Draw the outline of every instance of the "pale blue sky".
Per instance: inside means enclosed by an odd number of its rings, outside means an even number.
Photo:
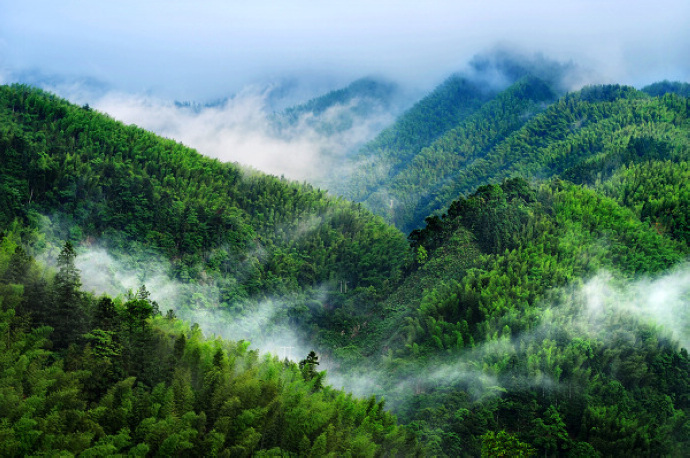
[[[540,52],[558,60],[571,60],[589,69],[590,82],[617,82],[640,85],[663,79],[690,81],[690,0],[622,1],[590,0],[542,1],[329,1],[325,0],[255,1],[64,1],[0,0],[0,83],[37,75],[79,81],[89,79],[106,84],[108,88],[128,92],[144,92],[180,99],[209,99],[226,95],[252,83],[288,76],[327,77],[337,85],[368,74],[382,75],[408,85],[427,90],[453,72],[461,70],[472,56],[500,44],[528,53]]]

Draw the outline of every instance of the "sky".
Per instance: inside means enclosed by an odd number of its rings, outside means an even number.
[[[577,78],[571,80],[572,90],[588,83],[623,83],[639,87],[664,79],[690,82],[690,0],[563,0],[533,0],[373,1],[168,0],[101,2],[77,0],[0,0],[0,83],[19,82],[39,86],[79,104],[86,103],[128,124],[132,123],[190,146],[209,156],[236,162],[273,174],[319,183],[319,171],[328,171],[330,158],[343,156],[374,136],[385,120],[391,121],[398,112],[377,113],[375,119],[362,119],[338,138],[325,138],[309,128],[309,122],[299,123],[300,130],[278,139],[271,132],[270,115],[274,108],[270,87],[291,87],[283,107],[343,86],[362,76],[379,77],[398,84],[408,94],[424,95],[454,72],[467,71],[473,58],[499,49],[524,56],[541,56],[578,69]],[[195,111],[175,106],[174,101],[206,102],[229,99],[227,104]]]
[[[601,81],[640,85],[663,79],[690,81],[690,3],[686,0],[640,0],[490,1],[320,1],[308,0],[276,1],[258,0],[252,1],[122,0],[117,2],[0,0],[0,70],[5,81],[32,73],[67,79],[96,81],[119,91],[155,94],[180,100],[206,100],[229,95],[250,84],[292,75],[330,78],[337,85],[365,75],[383,75],[400,82],[429,89],[452,72],[461,69],[472,56],[498,45],[514,47],[524,52],[541,52],[554,59],[573,60],[591,69]]]

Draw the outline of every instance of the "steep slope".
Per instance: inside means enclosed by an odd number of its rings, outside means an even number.
[[[338,174],[345,175],[339,181],[333,180],[336,184],[341,183],[335,190],[352,200],[365,201],[372,192],[383,186],[420,151],[462,120],[473,113],[487,100],[491,98],[493,92],[460,76],[454,76],[449,78],[441,85],[399,117],[393,125],[383,131],[373,140],[364,146]]]
[[[344,88],[335,90],[310,100],[302,104],[288,108],[277,114],[274,119],[278,131],[303,122],[315,128],[317,132],[327,135],[352,128],[355,118],[364,118],[380,115],[384,111],[391,108],[398,91],[397,86],[392,83],[382,81],[372,78],[363,78],[353,82]]]
[[[401,168],[399,172],[387,181],[384,188],[373,193],[364,201],[365,205],[406,232],[418,227],[425,217],[437,208],[430,207],[429,203],[437,199],[440,192],[451,183],[458,182],[461,171],[476,161],[486,156],[489,151],[526,123],[530,118],[544,109],[556,96],[546,83],[534,77],[525,77],[483,104],[479,109],[444,133],[441,137],[423,148]]]
[[[27,254],[23,247],[38,235],[15,224],[0,240],[0,455],[5,456],[47,455],[112,456],[260,456],[311,455],[422,455],[414,436],[396,424],[395,418],[374,397],[362,401],[323,385],[324,372],[318,372],[318,356],[310,353],[299,365],[248,349],[249,343],[204,338],[198,326],[189,327],[169,313],[164,319],[144,288],[125,298],[95,297],[80,290],[80,274],[74,263],[75,253],[68,241],[57,259],[58,272],[47,271]]]
[[[60,235],[78,241],[86,237],[103,238],[109,246],[146,258],[152,253],[162,254],[173,260],[173,272],[181,280],[205,278],[218,282],[224,305],[231,305],[251,296],[261,296],[322,286],[335,289],[337,283],[346,282],[351,289],[362,287],[382,288],[383,283],[399,276],[410,255],[403,235],[355,204],[328,197],[323,191],[211,160],[182,145],[155,136],[133,126],[125,126],[85,107],[80,108],[35,89],[18,86],[0,88],[0,159],[3,165],[0,195],[3,205],[0,221],[5,225],[17,218],[35,222],[37,212],[52,216],[66,228]]]

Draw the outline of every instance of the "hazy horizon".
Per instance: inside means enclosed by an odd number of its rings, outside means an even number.
[[[503,77],[493,68],[478,70],[477,59],[507,58],[557,71],[565,89],[576,89],[587,83],[622,83],[639,87],[661,80],[690,81],[690,31],[686,23],[690,13],[690,1],[660,0],[651,7],[643,2],[586,0],[509,2],[439,1],[428,3],[401,1],[329,3],[260,1],[250,4],[217,1],[125,2],[97,4],[75,0],[63,2],[15,2],[0,0],[0,83],[20,82],[41,87],[79,104],[86,103],[126,123],[132,123],[195,148],[207,156],[245,164],[265,172],[297,179],[313,178],[327,170],[333,158],[341,157],[372,137],[403,108],[430,91],[454,72],[480,73],[483,80],[501,85]],[[396,83],[407,100],[377,111],[374,117],[357,120],[351,129],[335,137],[324,137],[307,123],[300,123],[284,137],[273,136],[268,118],[273,110],[300,103],[369,75]],[[201,103],[200,111],[177,106],[174,101]],[[204,103],[222,100],[226,103],[204,108]]]
[[[528,55],[540,53],[553,60],[575,63],[589,71],[588,82],[613,82],[640,86],[664,79],[690,81],[690,32],[687,26],[690,3],[679,0],[660,0],[652,7],[648,2],[575,0],[554,3],[540,0],[516,3],[505,0],[486,2],[464,1],[436,1],[429,3],[402,1],[329,3],[260,1],[254,3],[169,1],[97,3],[74,0],[62,2],[16,2],[0,0],[0,81],[35,80],[28,83],[52,82],[90,84],[109,91],[154,95],[168,99],[207,101],[237,93],[247,86],[292,78],[303,80],[323,91],[347,84],[357,78],[370,75],[383,77],[426,92],[455,71],[462,71],[473,56],[501,46]]]

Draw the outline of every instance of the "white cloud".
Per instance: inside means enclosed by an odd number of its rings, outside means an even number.
[[[0,40],[4,40],[3,65],[16,73],[37,68],[47,73],[82,75],[103,80],[126,92],[150,91],[179,99],[204,99],[220,96],[267,77],[304,74],[336,75],[341,85],[365,74],[381,74],[428,90],[474,55],[498,43],[508,44],[528,52],[540,51],[559,60],[574,60],[599,71],[602,80],[641,85],[662,77],[690,80],[690,32],[687,26],[690,4],[685,0],[629,1],[568,0],[560,2],[537,0],[521,2],[494,0],[490,2],[454,1],[311,2],[306,0],[288,2],[263,1],[248,3],[210,1],[140,2],[129,0],[117,3],[55,2],[0,2]]]
[[[180,142],[196,149],[203,154],[227,162],[237,162],[274,175],[284,175],[288,178],[318,183],[328,173],[335,162],[364,142],[372,138],[382,128],[393,120],[393,114],[382,107],[365,117],[353,116],[353,124],[345,130],[333,133],[322,133],[311,121],[314,115],[304,114],[295,124],[284,129],[278,133],[270,118],[272,114],[268,105],[269,90],[250,86],[218,106],[196,108],[180,106],[156,97],[125,94],[111,92],[100,98],[91,102],[91,106],[124,122],[134,124]],[[352,105],[335,105],[319,116],[320,121],[327,122],[350,110]],[[84,97],[68,89],[57,89],[69,97],[73,93],[76,99]]]
[[[583,285],[582,293],[585,299],[586,311],[584,327],[600,332],[607,316],[613,313],[633,317],[643,322],[652,323],[664,330],[683,347],[690,348],[690,265],[683,264],[657,277],[645,277],[632,282],[623,282],[615,280],[610,274],[601,273]]]

